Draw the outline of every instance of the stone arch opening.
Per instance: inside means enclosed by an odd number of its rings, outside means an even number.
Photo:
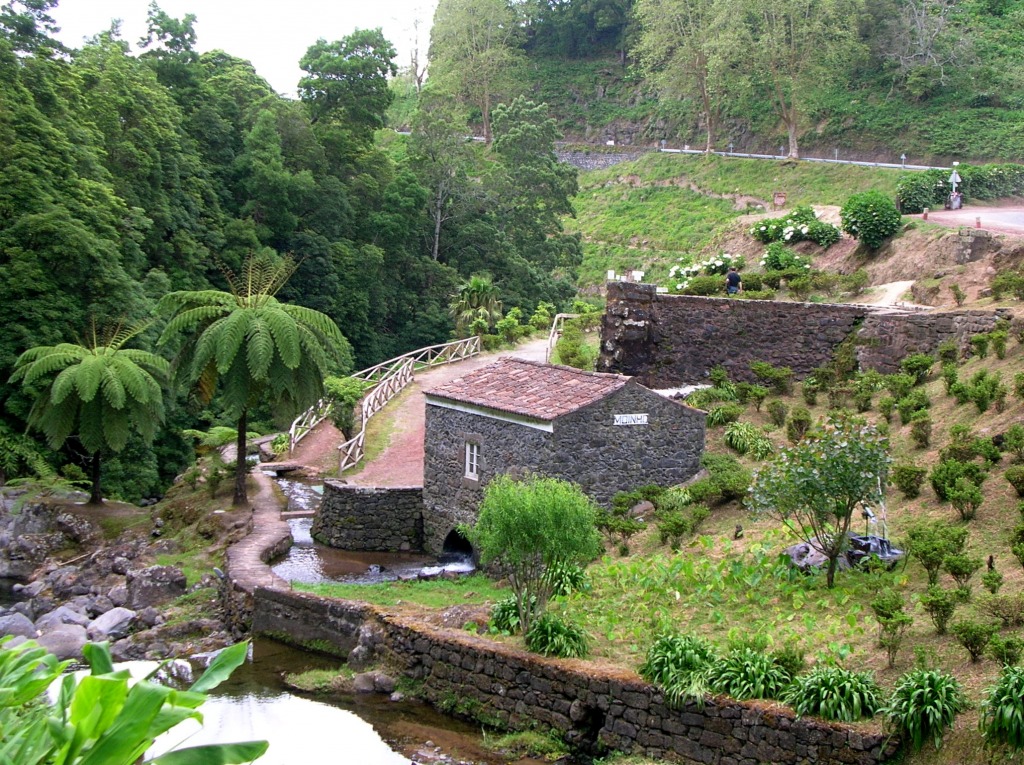
[[[457,529],[452,529],[445,538],[442,547],[442,558],[458,558],[465,559],[474,557],[475,552],[469,540]]]

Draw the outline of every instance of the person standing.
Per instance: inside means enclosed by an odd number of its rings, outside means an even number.
[[[732,295],[742,292],[742,279],[735,266],[731,266],[726,276],[726,290],[727,294]]]

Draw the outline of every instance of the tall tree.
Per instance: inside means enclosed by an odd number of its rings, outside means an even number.
[[[841,81],[865,50],[857,38],[857,25],[863,0],[720,0],[725,6],[725,24],[732,25],[738,32],[729,38],[729,59],[744,72],[755,90],[771,103],[788,136],[788,157],[799,158],[798,137],[807,117],[808,104],[814,92],[821,87]]]
[[[172,315],[159,341],[165,345],[185,333],[175,361],[175,376],[191,387],[195,386],[201,398],[210,402],[220,382],[222,404],[229,415],[237,419],[237,454],[233,503],[237,506],[248,504],[246,450],[247,414],[252,407],[263,402],[295,413],[322,397],[324,377],[330,373],[346,373],[352,365],[348,343],[332,320],[318,311],[279,302],[275,296],[296,268],[290,258],[279,262],[260,256],[246,261],[240,276],[229,276],[230,292],[212,290],[172,292],[160,301],[159,309]]]
[[[450,313],[455,318],[457,331],[465,332],[476,319],[483,319],[490,326],[502,316],[502,304],[500,298],[500,289],[494,284],[490,274],[475,274],[461,285],[450,306]]]
[[[141,331],[142,327],[131,329],[117,328],[109,338],[101,339],[94,331],[91,344],[87,346],[65,343],[52,346],[38,346],[23,353],[17,362],[11,379],[37,395],[28,417],[29,425],[42,431],[52,449],[59,449],[70,436],[75,435],[92,458],[92,485],[90,503],[101,503],[100,463],[102,452],[120,452],[126,445],[133,428],[148,443],[152,441],[164,416],[162,385],[166,382],[169,366],[167,360],[149,352],[124,346]]]
[[[719,0],[638,0],[635,10],[641,29],[635,52],[646,77],[658,87],[662,95],[682,99],[690,96],[699,103],[706,131],[706,151],[712,152],[721,116],[729,67],[724,53],[729,49],[728,39],[734,32],[731,26],[723,23],[722,4]]]
[[[506,0],[440,0],[435,13],[430,45],[431,77],[445,90],[480,110],[485,142],[491,144],[491,112],[494,105],[520,89],[514,75],[524,56],[520,48],[522,32],[515,15]]]

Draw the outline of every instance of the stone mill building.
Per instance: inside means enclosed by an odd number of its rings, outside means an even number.
[[[426,392],[425,451],[423,499],[425,548],[432,553],[455,547],[458,523],[473,523],[487,483],[496,476],[512,471],[526,470],[575,482],[598,503],[608,504],[615,493],[647,484],[673,485],[686,481],[698,471],[705,440],[705,412],[659,395],[626,376],[582,371],[572,368],[505,357],[498,362]]]

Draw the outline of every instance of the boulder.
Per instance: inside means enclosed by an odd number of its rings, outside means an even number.
[[[33,638],[37,637],[37,629],[31,620],[23,614],[19,613],[13,613],[6,616],[0,617],[0,636],[5,636],[9,635],[29,638]]]
[[[138,615],[141,622],[148,627],[153,627],[162,622],[163,618],[159,611],[152,606],[148,606],[140,611]]]
[[[92,620],[87,629],[89,638],[95,641],[108,640],[117,640],[127,635],[136,617],[136,611],[121,607],[117,607]]]
[[[126,585],[120,584],[111,588],[108,593],[107,596],[115,607],[127,605],[128,600],[128,591]]]
[[[116,607],[108,595],[96,595],[90,599],[90,602],[87,607],[87,613],[93,617],[98,616]]]
[[[645,500],[638,503],[631,508],[629,512],[630,517],[638,520],[642,520],[654,514],[655,506],[649,500]]]
[[[380,671],[372,671],[355,675],[353,679],[353,689],[359,693],[382,693],[391,694],[395,689],[395,679]]]
[[[72,609],[65,606],[61,606],[56,609],[39,617],[36,621],[35,626],[42,633],[48,632],[52,630],[56,627],[63,624],[75,624],[79,626],[86,627],[90,621],[88,617]]]
[[[27,599],[36,598],[46,587],[46,583],[40,580],[24,585],[14,585],[14,592],[18,593],[20,597]]]
[[[67,659],[82,659],[82,649],[88,640],[87,629],[77,624],[59,624],[38,638],[38,643],[62,660]]]
[[[153,566],[145,569],[130,572],[127,576],[128,599],[127,606],[133,609],[139,609],[164,603],[185,594],[187,589],[186,577],[179,568],[168,566]]]

